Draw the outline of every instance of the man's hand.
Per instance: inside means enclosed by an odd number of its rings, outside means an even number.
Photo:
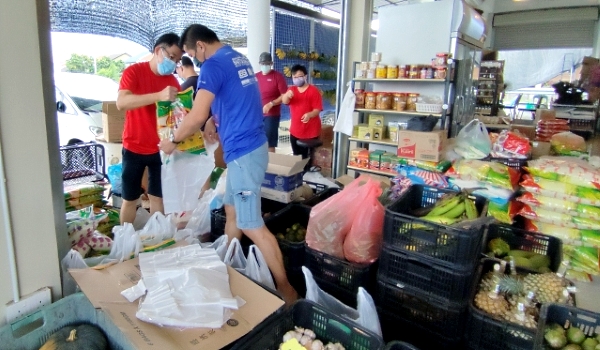
[[[167,86],[167,87],[158,93],[158,101],[175,101],[178,92],[177,88],[176,88],[172,86]]]
[[[311,118],[310,114],[308,113],[305,114],[301,117],[301,121],[304,123],[308,123]]]
[[[206,123],[204,129],[203,136],[206,141],[206,142],[211,144],[216,142],[218,141],[218,137],[216,131],[216,127],[212,118],[209,118]]]
[[[294,94],[292,91],[293,90],[288,90],[285,95],[286,95],[287,98],[291,100],[293,98]]]
[[[267,114],[269,112],[273,105],[271,102],[268,103],[263,106],[263,114]]]
[[[170,154],[176,149],[177,145],[177,144],[174,143],[167,139],[163,139],[160,143],[159,146],[160,150],[164,152],[166,154]]]

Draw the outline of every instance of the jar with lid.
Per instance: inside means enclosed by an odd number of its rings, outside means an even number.
[[[365,94],[364,89],[356,89],[354,90],[355,98],[355,108],[364,108],[365,106]]]
[[[407,111],[416,111],[416,105],[418,98],[420,94],[418,93],[408,93],[407,97],[406,108]]]
[[[396,65],[389,65],[387,68],[387,79],[397,79],[398,77],[398,66]]]
[[[410,69],[409,78],[412,79],[418,79],[419,77],[420,72],[419,71],[419,66],[417,65],[410,65]]]
[[[383,64],[379,64],[376,69],[376,74],[375,78],[378,79],[385,79],[387,76],[387,65]]]
[[[406,110],[407,98],[407,94],[405,93],[395,93],[394,96],[395,107],[391,108],[397,111],[402,111]]]
[[[406,77],[405,65],[399,65],[398,72],[398,78],[402,79]]]
[[[421,79],[426,79],[427,77],[427,68],[425,66],[421,66],[419,77]]]
[[[365,99],[365,103],[364,105],[366,109],[376,109],[376,105],[377,93],[375,92],[367,92],[366,91],[364,101]]]
[[[376,74],[376,70],[374,69],[368,69],[366,72],[366,78],[369,79],[374,79]]]
[[[438,79],[445,79],[446,77],[446,68],[436,68],[435,74],[434,77]]]
[[[449,59],[449,54],[447,53],[438,53],[436,54],[435,65],[437,67],[445,67],[447,63],[448,57]]]
[[[387,110],[391,109],[392,100],[392,96],[390,93],[386,92],[379,92],[378,94],[377,92],[376,103],[376,109],[383,110]]]

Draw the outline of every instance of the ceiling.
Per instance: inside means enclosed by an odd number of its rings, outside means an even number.
[[[300,0],[307,3],[308,3],[317,7],[323,8],[340,13],[341,11],[341,0]],[[406,3],[411,0],[374,0],[374,13],[376,13],[380,7],[387,6],[393,6],[402,3]]]

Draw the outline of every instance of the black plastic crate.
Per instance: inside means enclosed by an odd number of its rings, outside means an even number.
[[[275,235],[281,233],[285,235],[286,229],[297,223],[304,227],[306,229],[307,228],[310,212],[310,208],[297,204],[291,204],[265,220],[266,227]],[[289,241],[285,239],[277,238],[280,249],[282,253],[286,270],[293,269],[300,269],[304,263],[305,252],[304,245],[304,241],[296,242]]]
[[[305,265],[311,272],[318,285],[324,290],[349,306],[355,306],[358,287],[362,287],[371,291],[374,284],[377,263],[369,264],[359,264],[350,262],[313,249],[305,245],[306,252],[305,259]]]
[[[388,312],[383,308],[377,307],[383,335],[384,341],[389,342],[397,340],[410,343],[415,347],[419,349],[426,350],[442,349],[447,350],[464,350],[464,343],[462,337],[452,338],[445,337],[432,333],[426,328],[415,322],[411,318],[407,319],[399,317]]]
[[[500,163],[519,171],[521,171],[522,167],[526,166],[529,159],[511,158],[493,157],[489,157],[489,161],[494,162]]]
[[[329,342],[339,342],[348,350],[378,350],[383,348],[383,341],[381,337],[347,319],[332,313],[321,306],[304,299],[298,301],[289,309],[270,318],[257,327],[233,346],[232,350],[258,349],[265,350],[277,350],[282,342],[284,334],[296,326],[313,330],[317,337],[325,344]]]
[[[100,181],[107,178],[105,170],[105,151],[103,145],[93,142],[82,143],[60,147],[60,154],[62,169],[63,180],[64,184],[69,185],[79,183]]]
[[[466,322],[468,303],[456,304],[451,304],[442,299],[435,298],[414,289],[407,287],[399,288],[394,284],[384,280],[379,280],[377,286],[377,292],[375,300],[377,307],[384,309],[388,313],[400,318],[416,323],[426,329],[431,333],[439,336],[452,339],[461,337],[463,333]]]
[[[562,241],[558,238],[534,232],[530,232],[507,225],[491,224],[488,228],[487,234],[483,246],[483,253],[486,253],[488,249],[487,246],[491,239],[500,238],[509,244],[510,248],[527,251],[549,256],[551,261],[550,268],[553,272],[557,272],[562,260]]]
[[[342,190],[339,188],[328,188],[324,190],[323,191],[316,194],[312,198],[305,200],[302,204],[309,207],[313,207],[318,204],[322,202],[336,194],[340,192]]]
[[[385,350],[419,350],[419,349],[412,345],[405,342],[399,341],[392,341],[388,343],[387,343],[384,349]]]
[[[471,286],[475,275],[475,268],[469,268],[465,270],[456,270],[443,265],[433,263],[427,260],[424,260],[419,256],[410,252],[403,252],[391,250],[384,244],[379,261],[378,280],[385,280],[396,285],[403,287],[405,286],[419,290],[425,296],[441,298],[447,302],[457,304],[463,304],[467,302],[470,295]]]
[[[580,328],[587,337],[594,337],[600,334],[600,314],[570,306],[550,303],[542,306],[540,313],[534,346],[534,350],[541,350],[546,349],[544,346],[544,331],[547,324],[556,323],[566,328],[570,326]]]
[[[287,276],[288,280],[297,292],[302,299],[306,296],[306,286],[305,277],[301,269],[292,269],[286,271]]]
[[[412,185],[408,191],[386,209],[384,223],[384,241],[391,249],[410,252],[434,261],[439,264],[456,269],[474,268],[481,250],[482,239],[484,226],[474,227],[468,229],[458,228],[437,224],[407,214],[412,210],[436,203],[445,194],[455,191],[420,185]],[[481,215],[486,215],[487,209],[487,200],[479,196],[474,196],[477,209]]]

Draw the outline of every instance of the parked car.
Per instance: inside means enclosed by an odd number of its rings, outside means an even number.
[[[83,142],[96,142],[96,137],[102,135],[102,101],[115,101],[118,93],[118,83],[108,78],[96,75],[77,73],[59,72],[54,75],[55,85],[57,115],[60,145],[68,145]],[[118,143],[97,142],[104,145],[106,165],[120,162],[122,145]]]

